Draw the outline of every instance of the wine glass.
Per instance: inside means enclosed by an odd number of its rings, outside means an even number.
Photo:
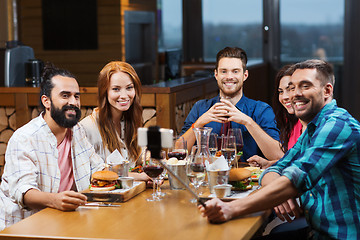
[[[159,197],[163,197],[167,194],[161,191],[161,187],[160,187],[163,180],[164,179],[167,172],[165,168],[162,173],[156,178],[156,195]],[[166,152],[162,150],[160,154],[161,158],[161,162],[162,161],[166,160]]]
[[[160,160],[153,159],[152,157],[148,158],[145,158],[143,162],[143,171],[152,179],[153,185],[153,191],[152,198],[145,199],[148,201],[159,201],[162,199],[158,197],[155,190],[156,184],[156,178],[163,172],[163,168],[159,162]],[[148,154],[144,154],[145,156]]]
[[[235,136],[223,136],[222,139],[222,143],[221,152],[222,154],[228,162],[229,167],[231,168],[232,162],[234,161],[235,157],[236,145]]]
[[[168,154],[168,158],[174,157],[178,159],[179,160],[183,160],[186,158],[187,154],[187,144],[186,140],[182,137],[174,137],[174,142],[173,147],[169,149]]]
[[[235,136],[236,142],[236,155],[235,160],[236,158],[236,164],[238,168],[238,162],[239,162],[241,157],[243,154],[243,147],[244,145],[243,140],[242,133],[240,128],[232,128],[228,130],[228,135],[231,136]]]
[[[205,179],[205,170],[206,172],[205,164],[201,158],[200,159],[196,158],[196,148],[193,147],[194,151],[192,151],[192,153],[189,157],[189,164],[187,164],[187,169],[186,167],[187,175],[187,176],[190,182],[194,187],[196,194],[198,194],[198,190],[200,186],[201,186]],[[197,199],[196,198],[189,200],[193,203],[197,203]]]
[[[217,142],[218,134],[214,133],[211,133],[209,139],[209,151],[211,156],[214,157],[216,156],[216,153],[218,149]]]

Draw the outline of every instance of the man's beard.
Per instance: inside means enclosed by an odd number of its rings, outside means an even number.
[[[52,100],[51,103],[51,110],[50,112],[51,116],[58,125],[65,128],[71,128],[77,124],[81,117],[81,111],[78,107],[74,106],[66,105],[61,108],[61,109],[54,106]],[[76,115],[75,116],[71,115],[71,117],[67,118],[66,115],[66,111],[69,110],[75,110]]]

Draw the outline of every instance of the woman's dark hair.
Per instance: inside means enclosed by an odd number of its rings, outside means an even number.
[[[51,92],[54,87],[54,85],[52,81],[52,78],[59,75],[60,76],[66,77],[75,78],[75,76],[67,70],[58,68],[53,64],[49,62],[47,62],[43,70],[42,75],[42,81],[40,85],[40,95],[39,93],[40,99],[39,97],[40,106],[44,112],[45,108],[46,107],[42,104],[41,97],[44,95],[50,98],[51,98]]]
[[[278,89],[280,82],[281,79],[286,76],[291,76],[291,72],[287,71],[291,68],[292,65],[285,65],[280,69],[275,78],[275,88],[273,99],[273,109],[275,114],[275,118],[277,123],[277,126],[280,131],[280,142],[283,152],[286,152],[288,149],[288,144],[289,140],[292,130],[299,119],[293,114],[289,114],[287,110],[285,108],[279,101],[279,94]]]

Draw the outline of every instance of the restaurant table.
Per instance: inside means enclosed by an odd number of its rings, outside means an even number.
[[[165,239],[169,240],[176,239],[195,239],[199,240],[204,239],[250,239],[257,232],[269,215],[269,211],[261,212],[239,218],[220,224],[212,224],[202,217],[195,204],[189,202],[192,197],[186,190],[170,190],[167,181],[162,187],[162,191],[166,193],[162,201],[156,202],[149,202],[145,200],[152,195],[152,189],[148,189],[126,202],[120,203],[121,207],[81,207],[74,211],[65,212],[49,208],[44,209],[37,213],[7,228],[0,232],[0,239],[136,239]]]

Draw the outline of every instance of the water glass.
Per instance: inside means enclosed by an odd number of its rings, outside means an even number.
[[[209,151],[211,156],[214,157],[216,156],[216,153],[218,149],[217,142],[218,134],[214,133],[211,133],[209,139]]]

